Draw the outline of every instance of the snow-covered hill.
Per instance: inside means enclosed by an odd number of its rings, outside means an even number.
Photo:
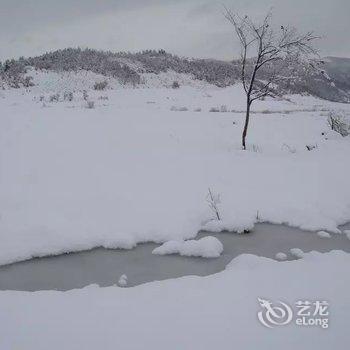
[[[96,82],[107,81],[107,88],[134,87],[170,87],[182,85],[191,86],[200,86],[209,84],[219,87],[226,87],[239,82],[240,70],[238,61],[226,62],[227,61],[182,58],[168,53],[162,50],[157,51],[151,50],[135,53],[115,53],[99,51],[88,49],[83,50],[70,48],[47,53],[41,56],[4,62],[0,67],[0,84],[4,87],[24,87],[31,88],[34,84],[44,91],[48,89],[53,90],[57,87],[57,91],[78,90],[93,88]],[[281,81],[275,92],[280,95],[292,93],[307,94],[338,102],[350,102],[350,85],[347,78],[350,73],[350,66],[346,59],[326,58],[322,72],[309,71],[306,66],[298,64],[291,68],[293,72],[292,78]],[[261,72],[261,79],[264,79],[265,72]]]

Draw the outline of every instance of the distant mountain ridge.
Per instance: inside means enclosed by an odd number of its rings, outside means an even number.
[[[237,83],[240,75],[239,61],[223,61],[211,59],[194,59],[184,58],[168,53],[163,50],[148,50],[136,53],[101,51],[90,49],[68,48],[46,53],[39,56],[14,60],[8,60],[0,64],[0,86],[16,88],[23,87],[29,87],[33,84],[31,77],[27,74],[28,68],[58,72],[77,72],[83,70],[90,71],[108,77],[116,78],[123,85],[141,86],[143,82],[142,75],[146,73],[160,74],[169,71],[191,75],[193,79],[203,81],[221,87],[225,87]],[[293,67],[293,79],[289,79],[283,82],[276,88],[276,92],[282,94],[295,93],[300,94],[305,93],[332,101],[350,103],[350,58],[326,57],[323,68],[324,74],[317,72],[310,73],[306,67],[300,66]],[[264,71],[260,78],[264,79]]]

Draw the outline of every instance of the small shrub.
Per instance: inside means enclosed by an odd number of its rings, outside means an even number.
[[[27,88],[30,87],[34,86],[34,83],[32,82],[33,78],[32,76],[26,76],[23,81],[23,86]]]
[[[220,112],[224,113],[228,112],[228,109],[226,105],[222,105],[220,108]]]
[[[188,111],[188,108],[186,107],[180,107],[172,106],[170,110],[173,111],[181,112]]]
[[[93,85],[94,90],[97,90],[101,91],[106,89],[108,85],[108,81],[105,80],[100,82],[95,82],[94,87]]]
[[[289,144],[284,143],[282,146],[282,150],[286,149],[287,151],[294,154],[295,152],[296,154],[296,150],[295,148],[288,145]]]
[[[350,121],[346,119],[344,115],[340,114],[337,114],[333,111],[331,111],[328,116],[328,123],[331,129],[331,130],[335,131],[344,137],[349,135],[350,133]]]
[[[306,149],[309,151],[311,151],[317,148],[317,145],[311,145],[313,144],[309,145],[306,145]]]
[[[59,102],[60,95],[57,93],[56,94],[50,95],[49,100],[51,102]]]
[[[69,102],[73,101],[73,97],[74,97],[72,92],[65,92],[63,98],[65,101],[69,101]]]
[[[180,85],[178,81],[174,81],[172,84],[172,88],[175,89],[181,88],[180,87]]]
[[[194,109],[194,112],[200,112],[203,110],[201,108],[198,108]]]
[[[252,147],[252,151],[256,153],[260,153],[260,149],[257,145],[253,144]]]
[[[219,112],[220,112],[220,109],[216,107],[211,107],[209,111],[210,112],[216,112],[214,113]]]
[[[95,104],[94,101],[87,101],[86,106],[86,108],[90,109],[94,109],[95,108]]]
[[[83,98],[86,102],[87,101],[89,96],[88,95],[87,91],[85,90],[83,90]]]

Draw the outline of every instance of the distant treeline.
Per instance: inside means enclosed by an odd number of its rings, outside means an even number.
[[[163,50],[148,50],[136,53],[121,52],[115,53],[107,51],[101,51],[90,49],[69,48],[47,53],[40,56],[27,58],[22,57],[17,60],[8,60],[0,64],[0,73],[10,86],[16,88],[29,83],[28,79],[24,82],[23,76],[28,66],[40,69],[51,70],[57,72],[87,70],[100,74],[116,78],[123,84],[129,84],[136,85],[141,83],[141,73],[153,73],[157,74],[168,70],[172,70],[178,73],[185,73],[192,74],[196,79],[203,80],[220,87],[231,85],[236,81],[239,75],[238,70],[238,66],[229,62],[212,60],[196,59],[189,59],[183,58],[167,53]]]

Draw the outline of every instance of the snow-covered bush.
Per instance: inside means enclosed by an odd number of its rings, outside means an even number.
[[[228,109],[226,105],[222,105],[220,108],[220,112],[226,113],[227,111],[228,113]]]
[[[74,97],[72,92],[65,92],[63,97],[64,101],[69,101],[69,102],[73,101],[73,99]]]
[[[346,117],[343,113],[339,112],[331,111],[328,116],[328,123],[331,129],[331,130],[335,131],[344,137],[349,135],[350,133],[350,118],[346,118]]]
[[[55,93],[57,94],[50,95],[49,100],[49,102],[59,102],[60,96],[60,94],[59,93]]]
[[[172,84],[172,88],[175,89],[181,88],[180,87],[180,85],[178,81],[174,81]]]
[[[94,90],[98,90],[101,91],[106,89],[108,85],[108,81],[107,80],[103,80],[105,81],[97,82],[93,85],[95,86],[93,86]]]
[[[33,77],[31,76],[27,76],[23,79],[23,83],[22,83],[25,88],[26,86],[26,88],[34,86],[34,84],[32,80],[33,80]]]
[[[172,106],[170,109],[171,111],[175,111],[179,112],[178,111],[182,112],[184,111],[188,111],[188,108],[184,106],[182,107]]]
[[[317,148],[317,144],[309,144],[311,145],[306,145],[306,149],[309,151],[315,150]]]
[[[289,144],[284,143],[281,148],[282,150],[286,150],[290,153],[294,153],[292,154],[296,153],[296,149],[295,148],[288,145]]]
[[[85,89],[83,92],[83,100],[87,101],[89,97],[87,92]]]
[[[90,109],[94,109],[95,108],[95,104],[94,101],[90,101],[92,100],[88,101],[87,100],[86,107],[86,108]]]

